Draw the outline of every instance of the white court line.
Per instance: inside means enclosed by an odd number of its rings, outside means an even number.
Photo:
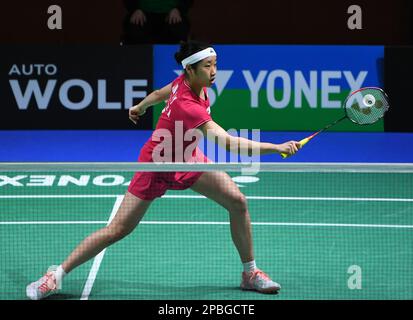
[[[356,201],[379,202],[413,202],[413,198],[365,198],[343,197],[295,197],[273,196],[246,196],[247,199],[254,200],[280,200],[303,201]],[[0,199],[27,198],[39,198],[37,199],[46,198],[109,198],[120,197],[120,195],[108,194],[103,195],[0,195]],[[207,197],[200,195],[165,195],[161,198],[184,199],[204,199]]]
[[[271,196],[246,196],[247,199],[258,200],[294,200],[292,201],[298,200],[303,201],[301,200],[308,201],[368,201],[375,202],[373,201],[384,202],[413,202],[413,198],[363,198],[331,197],[293,197]],[[165,195],[161,198],[184,198],[193,199],[206,198],[205,196],[197,195]]]
[[[80,301],[81,300],[88,300],[91,291],[98,272],[105,253],[106,249],[103,249],[94,259],[93,264],[83,290]],[[123,196],[117,196],[116,200],[111,213],[109,220],[108,219],[107,224],[108,226],[116,214],[117,211],[123,199]]]
[[[75,194],[73,195],[0,195],[0,199],[10,199],[17,198],[15,199],[24,198],[35,198],[33,199],[40,198],[111,198],[118,197],[121,195],[107,194],[99,194],[95,195],[93,194],[89,195],[79,194],[80,195]]]
[[[262,226],[291,226],[314,227],[345,227],[368,228],[392,228],[413,229],[413,225],[402,225],[380,224],[350,224],[328,223],[311,223],[289,222],[252,222],[251,225]],[[11,222],[0,222],[0,225],[18,225],[25,224],[23,225],[55,224],[107,224],[107,221],[21,221],[15,222],[9,221]],[[229,225],[229,222],[221,221],[223,222],[215,221],[141,221],[140,224],[163,225]]]
[[[109,222],[105,221],[0,221],[0,225],[63,225],[68,224],[66,225],[81,224],[106,224]]]
[[[297,226],[320,227],[351,227],[374,228],[400,228],[413,229],[413,225],[388,225],[366,224],[348,224],[326,223],[313,223],[277,222],[252,222],[251,225],[264,226]],[[176,225],[229,225],[229,222],[213,222],[191,221],[142,221],[141,223],[147,224]]]

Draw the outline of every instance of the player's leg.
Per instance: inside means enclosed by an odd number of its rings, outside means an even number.
[[[97,231],[89,236],[81,242],[63,263],[62,266],[66,274],[76,267],[94,257],[105,248],[120,240],[132,232],[143,217],[152,202],[140,199],[128,192],[127,192],[115,216],[109,225]]]
[[[280,285],[272,280],[264,273],[256,267],[254,258],[251,225],[246,197],[241,193],[238,187],[227,173],[223,172],[205,172],[200,177],[191,187],[191,189],[213,200],[228,210],[230,217],[230,223],[232,239],[239,253],[242,262],[244,266],[244,271],[242,275],[241,289],[254,290],[265,293],[272,293],[276,292],[280,289]]]
[[[56,268],[49,268],[48,273],[37,281],[32,283],[27,287],[26,292],[28,297],[35,300],[41,299],[51,294],[56,292],[56,289],[60,289],[63,276],[71,271],[76,267],[80,265],[94,257],[107,247],[123,238],[132,232],[143,217],[150,205],[151,201],[142,200],[127,192],[115,216],[109,225],[93,233],[83,240],[72,252],[62,264],[62,265]]]
[[[225,208],[229,213],[230,218],[231,236],[238,251],[242,262],[245,263],[254,259],[250,218],[245,197],[240,191],[238,187],[225,172],[205,172],[200,177],[191,187],[191,189],[213,200]]]

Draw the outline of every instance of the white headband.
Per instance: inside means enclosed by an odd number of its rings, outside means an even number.
[[[185,69],[187,65],[190,65],[200,61],[208,57],[212,56],[216,56],[216,52],[215,51],[212,47],[209,47],[192,55],[184,59],[181,63],[184,69]]]

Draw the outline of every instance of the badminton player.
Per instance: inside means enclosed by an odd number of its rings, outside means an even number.
[[[254,259],[253,244],[250,219],[246,199],[226,172],[136,172],[116,214],[109,225],[91,234],[80,243],[61,264],[50,267],[44,276],[27,286],[26,293],[29,298],[35,300],[41,299],[60,290],[65,276],[78,266],[94,257],[107,247],[120,240],[132,232],[138,224],[153,201],[161,196],[169,189],[181,190],[189,188],[216,202],[229,212],[231,235],[243,266],[240,288],[244,290],[254,290],[261,293],[275,293],[280,290],[280,285],[257,267]],[[232,136],[212,120],[209,110],[209,101],[206,88],[214,83],[217,71],[217,56],[214,49],[198,42],[191,41],[181,44],[180,51],[175,54],[175,58],[184,70],[183,74],[166,86],[151,93],[137,105],[129,109],[129,119],[135,123],[142,117],[148,107],[166,100],[167,104],[158,121],[155,131],[140,151],[139,162],[156,162],[157,156],[175,162],[209,162],[208,158],[196,147],[187,155],[177,154],[189,147],[192,141],[183,141],[181,148],[159,148],[166,141],[161,139],[160,133],[170,132],[175,145],[182,142],[174,141],[175,128],[180,125],[184,131],[197,129],[207,136],[211,132],[230,151],[251,153],[254,148],[262,154],[274,153],[291,155],[297,152],[300,147],[299,142],[291,141],[280,144],[262,143]],[[173,150],[172,154],[167,154],[169,150]]]

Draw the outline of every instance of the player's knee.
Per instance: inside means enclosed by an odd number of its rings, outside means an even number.
[[[240,192],[231,197],[231,206],[230,211],[240,213],[246,213],[247,211],[247,201],[245,195]]]
[[[132,231],[131,229],[121,225],[116,225],[114,226],[109,226],[106,228],[107,234],[106,232],[107,238],[107,240],[111,243],[118,241],[122,239],[128,235]]]

